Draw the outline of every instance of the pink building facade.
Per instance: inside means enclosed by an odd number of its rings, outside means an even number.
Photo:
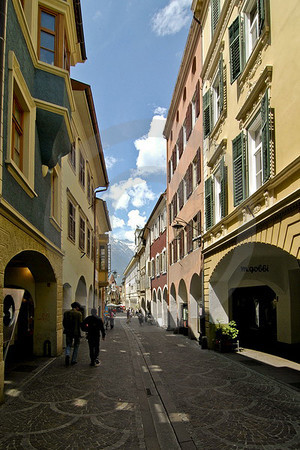
[[[202,97],[200,74],[201,70],[201,27],[194,19],[191,26],[170,107],[164,132],[167,142],[167,162],[168,166],[167,197],[168,229],[167,228],[169,310],[168,327],[198,339],[204,332],[204,318],[202,272],[202,247],[203,206],[202,129],[202,118],[200,101]]]

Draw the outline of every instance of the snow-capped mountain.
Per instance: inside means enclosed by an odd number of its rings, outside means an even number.
[[[131,241],[124,241],[116,239],[111,236],[109,241],[111,246],[111,270],[117,272],[117,284],[120,285],[123,277],[123,273],[134,253]]]

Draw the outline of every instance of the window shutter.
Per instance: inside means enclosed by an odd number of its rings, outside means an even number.
[[[246,196],[246,163],[245,159],[246,155],[246,140],[242,132],[232,141],[233,151],[233,180],[234,206],[236,206],[244,200]]]
[[[191,220],[190,222],[189,220],[189,225],[187,227],[187,247],[188,253],[192,252],[193,250],[193,220]]]
[[[182,259],[184,258],[184,232],[185,231],[181,230],[179,236],[179,258]]]
[[[214,33],[214,32],[218,23],[219,18],[220,14],[220,0],[211,0],[211,33],[213,37]]]
[[[197,216],[198,235],[198,236],[202,236],[202,232],[201,217],[201,211],[198,211]],[[200,248],[201,244],[201,238],[199,238],[198,241],[198,245]]]
[[[236,19],[229,28],[229,35],[230,57],[231,79],[231,84],[237,79],[241,72],[242,66],[241,31],[240,17],[237,17]]]
[[[183,187],[183,180],[182,180],[179,185],[178,193],[179,205],[179,210],[181,210],[184,204]]]
[[[205,204],[206,224],[206,229],[209,229],[213,224],[213,185],[212,176],[205,181]]]
[[[172,221],[172,202],[168,205],[169,207],[169,225],[171,225]]]
[[[259,29],[259,34],[261,34],[265,24],[265,0],[257,0],[258,21]]]
[[[195,95],[195,111],[196,119],[199,116],[200,112],[200,84],[199,79],[196,86]]]
[[[203,99],[203,124],[204,138],[205,138],[210,134],[211,128],[211,94],[210,90],[204,94]]]
[[[219,62],[219,104],[219,113],[221,114],[222,110],[223,112],[224,104],[224,77],[223,60],[223,56],[221,55]]]
[[[171,160],[169,160],[168,165],[168,181],[170,184],[171,178]]]
[[[191,196],[193,189],[192,174],[193,176],[193,167],[192,163],[188,166],[187,175],[187,198],[189,198]]]
[[[175,193],[173,199],[173,221],[174,219],[177,215],[177,193]]]
[[[266,91],[262,99],[261,104],[262,129],[262,148],[263,170],[263,182],[265,182],[269,179],[270,175],[270,130],[269,117],[270,119],[268,100],[268,91]]]
[[[177,142],[179,153],[179,158],[181,158],[183,151],[183,127],[182,127],[179,133],[178,141]]]
[[[175,171],[177,166],[177,162],[176,147],[173,150],[172,154],[173,170],[173,174]]]
[[[196,169],[197,183],[199,184],[201,180],[201,153],[200,148],[198,148],[197,153],[197,165]]]
[[[220,199],[221,207],[221,217],[225,217],[227,214],[228,206],[227,185],[227,167],[225,166],[224,157],[222,157],[220,165],[221,183],[220,181],[221,187]]]
[[[186,140],[188,141],[189,138],[192,130],[192,104],[190,103],[187,109],[185,124],[186,124]]]
[[[174,258],[174,260],[172,261],[177,262],[178,258],[178,250],[177,239],[174,239],[173,242],[173,248],[174,254],[173,252]]]

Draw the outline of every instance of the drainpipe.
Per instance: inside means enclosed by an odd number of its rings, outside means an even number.
[[[94,190],[94,203],[93,207],[94,219],[94,264],[93,283],[93,306],[95,309],[95,297],[96,271],[97,267],[96,260],[97,251],[96,244],[96,198],[96,193],[100,192],[104,192],[107,191],[108,187],[109,186],[107,186],[103,188],[103,189],[99,187]]]
[[[7,0],[1,0],[0,3],[0,128],[0,136],[1,140],[0,145],[0,151],[2,154],[3,144],[3,130],[2,126],[3,122],[3,96],[4,92],[3,88],[4,78],[5,54],[6,29],[7,7]],[[2,193],[2,188],[1,191]]]

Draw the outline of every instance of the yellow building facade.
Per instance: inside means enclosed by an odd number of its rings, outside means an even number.
[[[195,0],[191,6],[202,29],[203,61],[201,73],[202,85],[204,178],[205,182],[204,267],[204,297],[207,335],[212,346],[215,328],[218,323],[225,324],[234,319],[239,329],[241,345],[273,351],[281,350],[288,351],[300,346],[300,291],[299,248],[300,164],[298,115],[300,108],[299,61],[300,39],[295,31],[300,18],[300,3],[296,0],[283,1],[277,0]]]

